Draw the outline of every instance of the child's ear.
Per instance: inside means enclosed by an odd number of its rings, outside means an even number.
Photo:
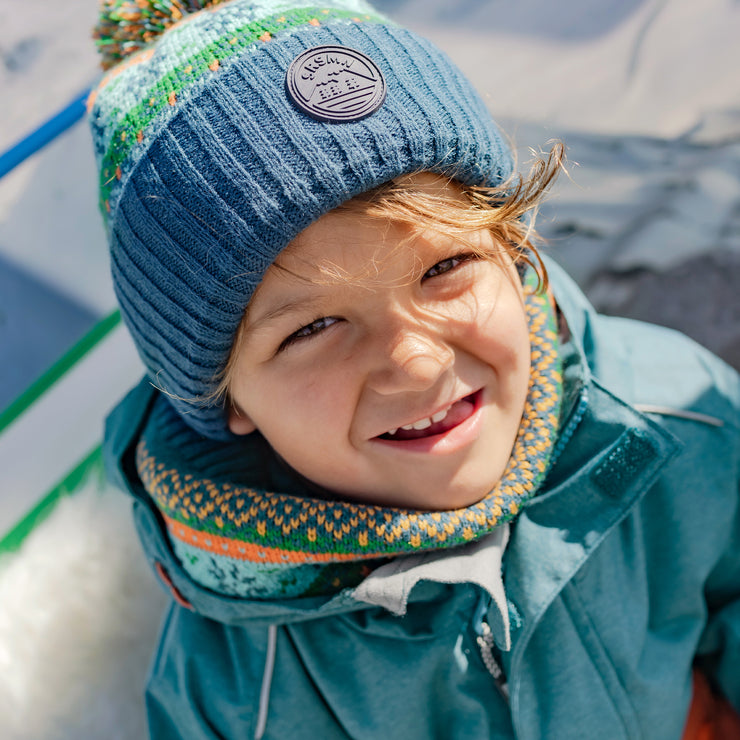
[[[244,412],[237,408],[232,402],[229,406],[228,417],[228,426],[231,432],[237,435],[246,435],[256,430],[256,426],[249,417]]]

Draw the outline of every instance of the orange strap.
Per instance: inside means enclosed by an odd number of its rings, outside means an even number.
[[[682,740],[740,740],[740,716],[727,700],[713,693],[708,681],[703,674],[695,670],[693,676],[693,694],[689,713]]]

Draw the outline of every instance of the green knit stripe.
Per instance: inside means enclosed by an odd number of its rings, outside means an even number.
[[[112,131],[100,168],[100,208],[106,214],[114,189],[132,163],[131,153],[137,145],[146,146],[147,130],[154,121],[169,109],[174,111],[184,93],[209,74],[217,74],[222,64],[246,51],[249,47],[262,43],[268,43],[278,36],[307,25],[323,25],[335,21],[386,23],[386,19],[376,15],[365,14],[360,17],[355,12],[339,9],[315,7],[296,9],[269,16],[227,32],[158,77],[156,82],[137,95],[139,102],[123,114],[120,110],[105,111],[108,120],[119,118],[120,122]],[[131,81],[123,78],[124,73],[110,80],[110,84],[126,85]],[[137,65],[129,68],[132,74],[137,71]],[[100,87],[107,84],[105,78]]]
[[[173,549],[180,562],[186,564],[189,575],[202,586],[221,594],[238,597],[248,597],[254,599],[306,597],[333,593],[344,587],[352,587],[359,584],[379,562],[329,563],[297,565],[291,562],[255,562],[247,560],[236,560],[218,553],[206,552],[185,542],[173,538]]]

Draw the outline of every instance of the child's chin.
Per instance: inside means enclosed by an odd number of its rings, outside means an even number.
[[[474,494],[466,496],[452,497],[446,495],[444,502],[440,502],[440,505],[436,506],[430,506],[428,509],[438,511],[464,509],[474,505],[483,500],[487,494]]]
[[[415,509],[425,511],[444,511],[461,509],[465,509],[478,503],[484,499],[490,490],[489,488],[485,488],[482,492],[478,489],[468,491],[452,492],[448,490],[425,495],[423,501],[419,501],[419,497],[413,497],[414,503],[408,504],[397,502],[391,505],[401,508]],[[413,499],[410,495],[408,500]]]

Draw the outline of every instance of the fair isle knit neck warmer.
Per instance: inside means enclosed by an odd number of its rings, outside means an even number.
[[[374,567],[392,557],[457,546],[478,539],[515,517],[524,503],[536,493],[546,474],[557,433],[562,388],[555,315],[547,295],[537,291],[534,274],[525,282],[525,300],[530,332],[531,370],[528,394],[518,435],[502,479],[483,500],[464,508],[445,511],[421,511],[313,498],[274,461],[264,440],[256,433],[233,443],[213,442],[191,431],[163,398],[155,407],[137,448],[137,468],[142,481],[164,518],[172,547],[186,572],[200,585],[225,595],[256,599],[288,598],[333,593],[345,587],[356,586]],[[275,493],[268,486],[283,482],[290,492]]]

